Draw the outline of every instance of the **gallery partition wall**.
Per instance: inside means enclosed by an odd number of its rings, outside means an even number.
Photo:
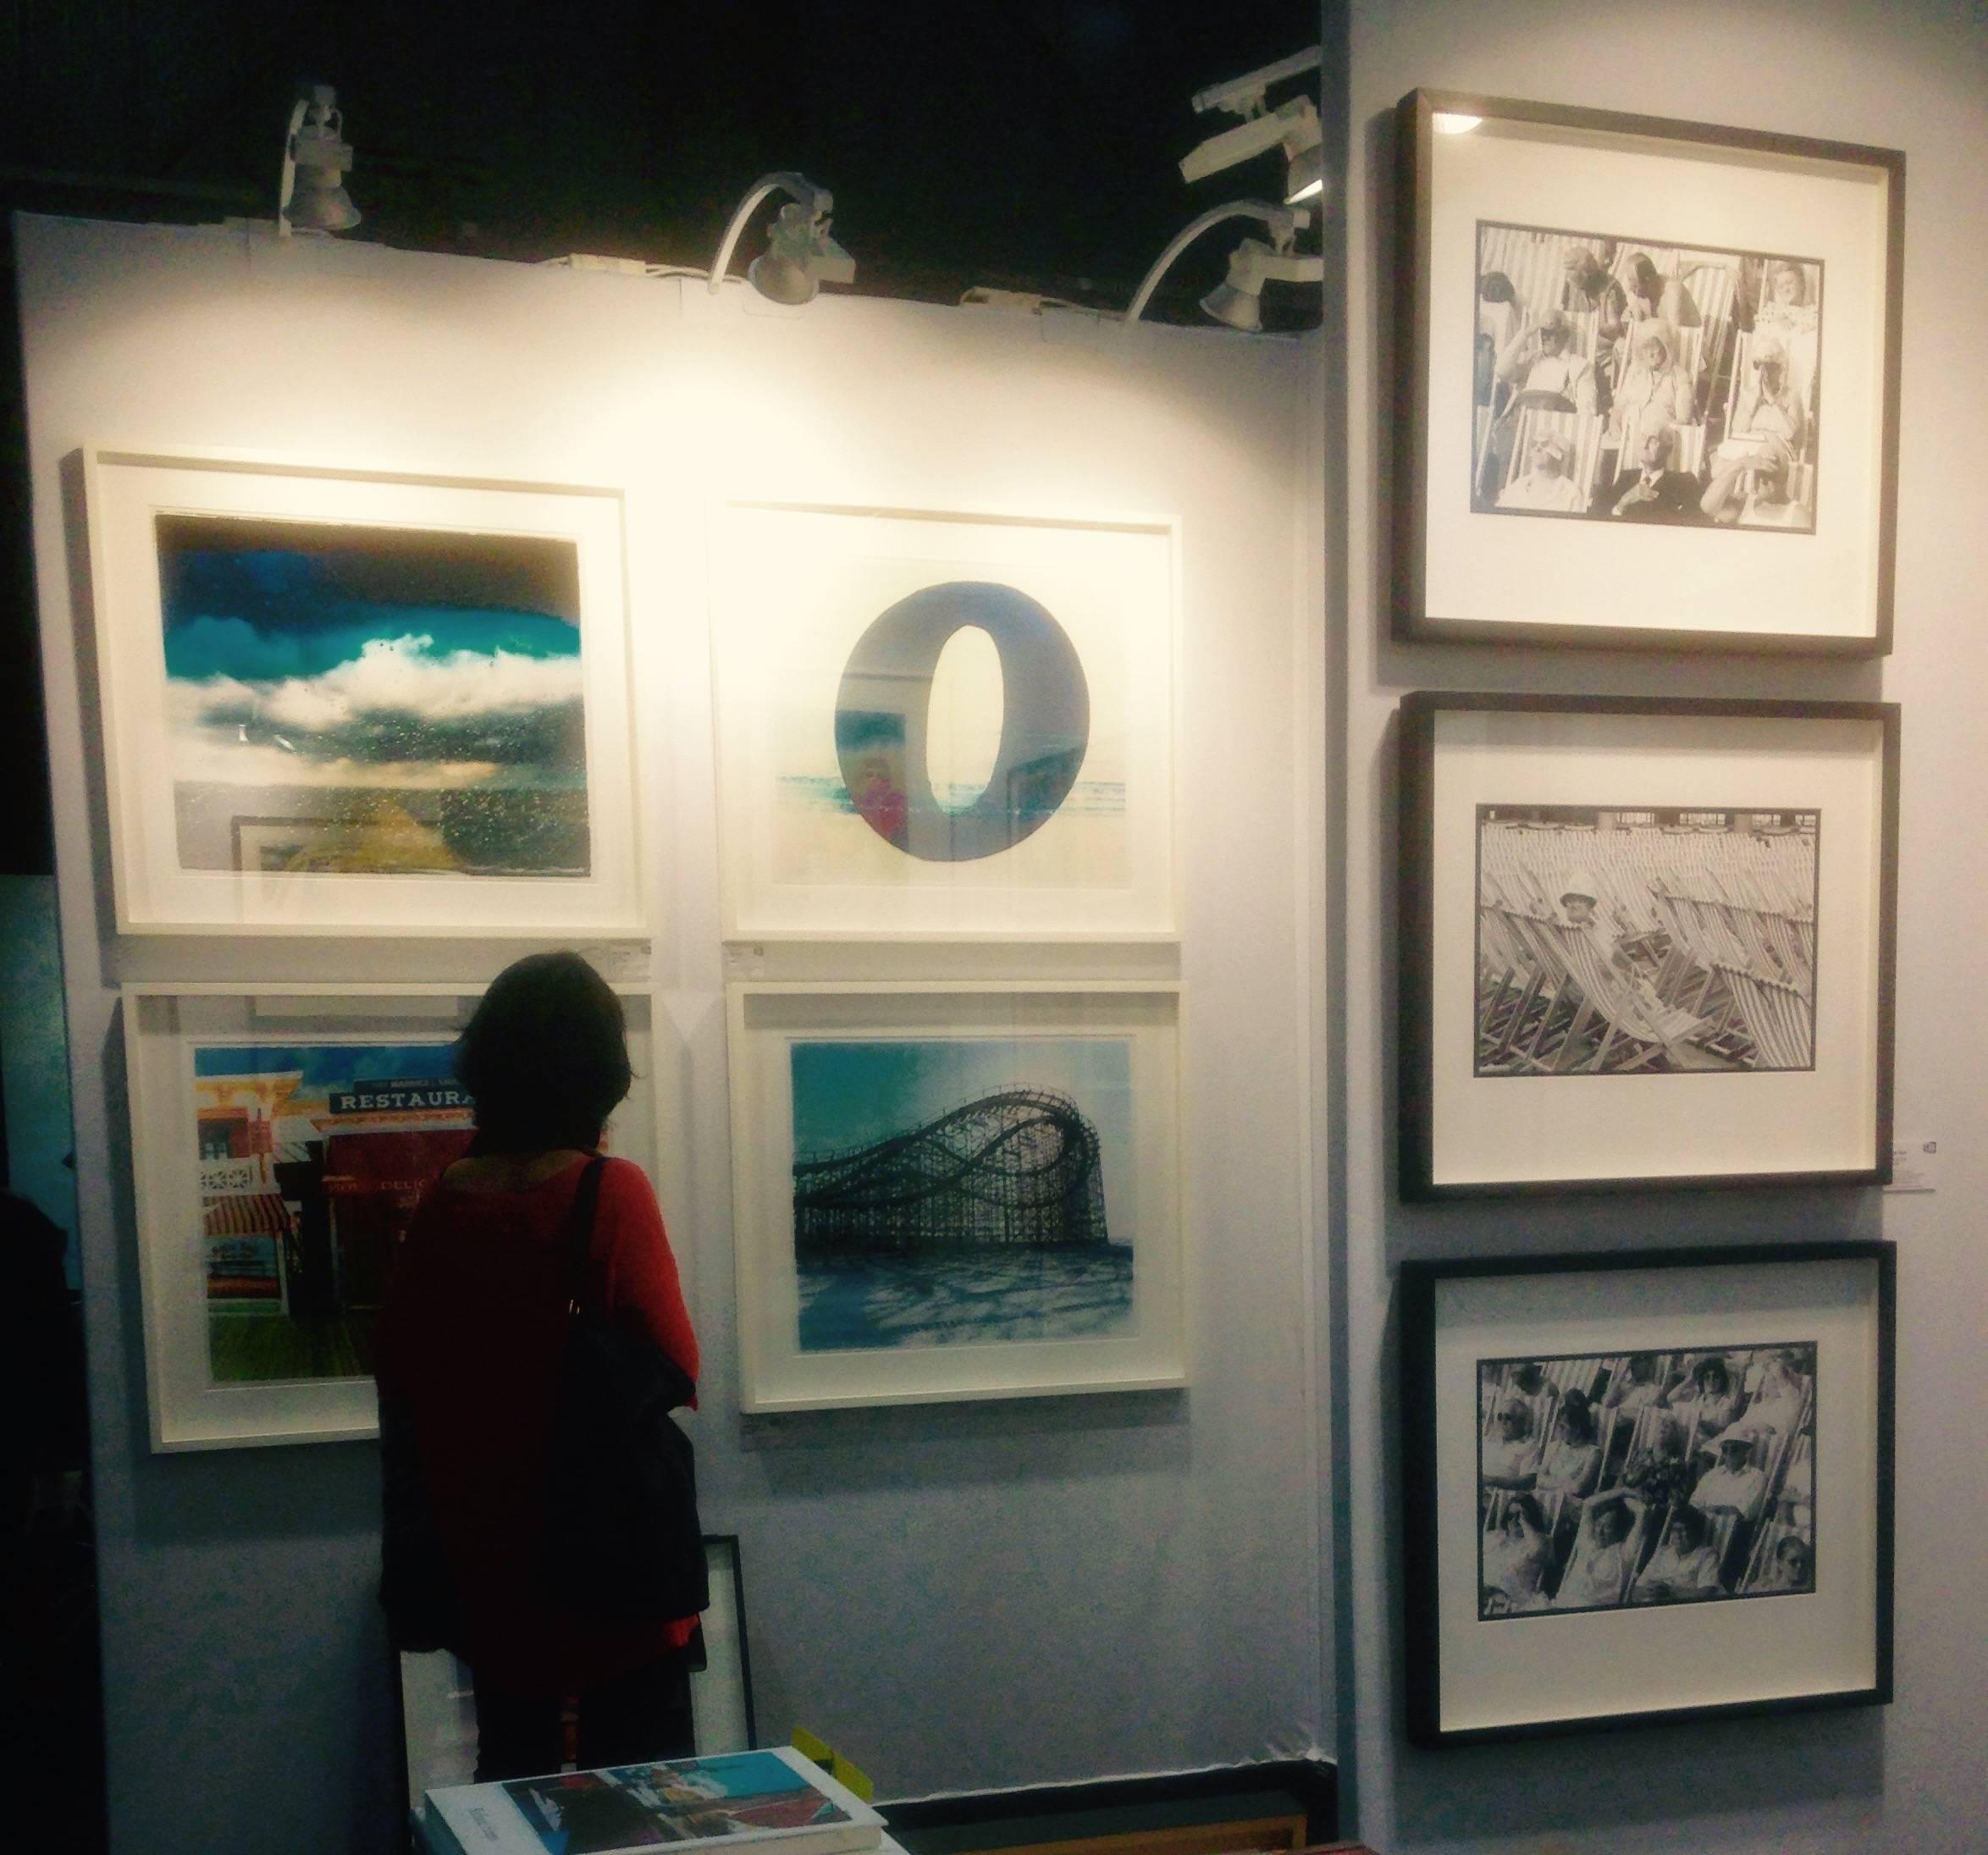
[[[386,1849],[395,1834],[394,1683],[374,1597],[378,1507],[368,1370],[378,1268],[420,1179],[465,1138],[446,1046],[483,981],[531,946],[578,945],[627,1002],[639,1081],[610,1137],[656,1180],[706,1361],[694,1431],[704,1523],[736,1538],[752,1599],[754,1706],[765,1737],[806,1723],[899,1797],[1234,1765],[1322,1747],[1313,1275],[1308,1233],[1307,872],[1316,853],[1318,347],[1296,340],[828,297],[797,310],[665,280],[436,257],[246,229],[143,228],[24,218],[18,237],[90,1324],[113,1834],[159,1848]]]

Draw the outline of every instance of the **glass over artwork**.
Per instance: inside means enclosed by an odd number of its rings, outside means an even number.
[[[164,513],[155,516],[178,863],[183,870],[295,874],[585,877],[591,866],[576,544],[567,538]]]
[[[453,1081],[451,1043],[200,1043],[191,1046],[200,1188],[201,1248],[206,1296],[209,1380],[215,1384],[365,1377],[373,1372],[376,1328],[388,1267],[423,1187],[467,1147],[472,1133],[471,1103]]]
[[[1483,1361],[1478,1365],[1478,1616],[1488,1620],[1802,1593],[1816,1588],[1816,1344],[1812,1339],[1752,1345]]]
[[[1813,257],[1653,241],[1625,234],[1480,221],[1477,229],[1471,507],[1477,511],[1599,518],[1612,522],[1814,530],[1821,397],[1822,262]]]
[[[791,1046],[793,1245],[799,1291],[798,1346],[802,1353],[1109,1337],[1133,1331],[1138,1205],[1130,1163],[1133,1135],[1131,1047],[1124,1037],[798,1041]]]
[[[1815,1065],[1819,810],[1483,804],[1477,807],[1478,891],[1474,1075],[1482,1077],[1809,1070]]]

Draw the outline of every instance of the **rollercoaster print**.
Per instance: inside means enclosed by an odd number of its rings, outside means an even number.
[[[1477,1077],[1813,1070],[1816,1059],[1816,922],[1821,820],[1818,810],[1483,805],[1477,809],[1477,1008],[1473,1072]]]
[[[1130,1150],[1130,1049],[1123,1037],[798,1041],[790,1050],[794,1109],[793,1239],[799,1289],[798,1345],[803,1352],[1091,1338],[1128,1332],[1133,1317],[1135,1200],[1129,1180],[1111,1176]]]

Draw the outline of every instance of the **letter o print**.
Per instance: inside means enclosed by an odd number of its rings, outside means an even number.
[[[970,862],[997,854],[1024,841],[1055,815],[1075,783],[1089,744],[1088,687],[1077,654],[1064,630],[1041,604],[1012,587],[991,582],[951,582],[921,588],[887,608],[862,634],[845,665],[834,717],[837,757],[856,813],[880,836],[912,857],[932,862]],[[943,648],[959,630],[970,626],[984,629],[994,643],[1003,677],[1004,708],[997,754],[985,789],[970,805],[952,811],[941,804],[931,785],[928,743],[931,684]]]

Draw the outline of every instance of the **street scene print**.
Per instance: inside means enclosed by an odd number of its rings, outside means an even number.
[[[1815,1590],[1816,1344],[1810,1340],[1743,1346],[1485,1360],[1477,1365],[1477,1577],[1482,1621],[1803,1593]]]
[[[163,513],[155,517],[178,860],[183,869],[290,875],[332,875],[584,878],[591,867],[577,547],[568,539]]]
[[[1479,221],[1477,231],[1471,506],[1478,512],[1582,518],[1610,522],[1815,532],[1823,264],[1789,254],[1658,243],[1624,235]]]
[[[198,1239],[203,1269],[210,1379],[214,1385],[362,1378],[373,1372],[378,1316],[389,1268],[423,1187],[466,1149],[473,1132],[471,1102],[453,1081],[451,1043],[196,1043],[191,1052],[200,1190]]]
[[[1477,808],[1477,892],[1473,1075],[1479,1077],[1806,1071],[1816,1063],[1816,924],[1821,815],[1814,809],[1486,805]]]
[[[793,1243],[799,1299],[798,1346],[803,1353],[1108,1337],[1133,1332],[1137,1202],[1131,1173],[1130,1044],[1124,1038],[1048,1038],[803,1041],[792,1046]]]

